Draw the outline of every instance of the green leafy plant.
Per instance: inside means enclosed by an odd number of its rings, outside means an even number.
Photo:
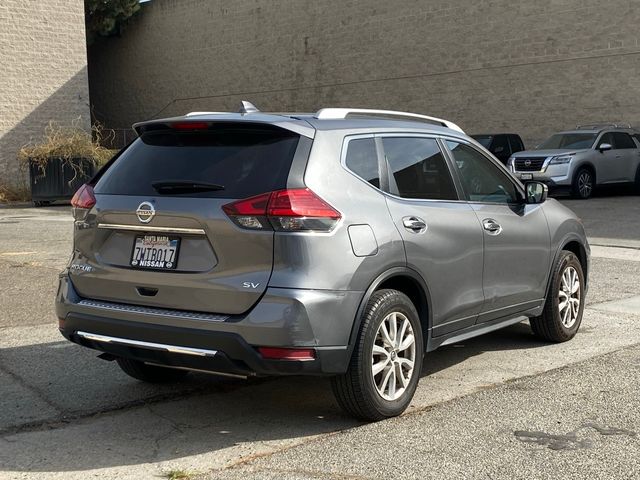
[[[92,44],[98,36],[106,37],[120,34],[122,30],[140,10],[139,0],[85,0],[85,18],[88,44]]]

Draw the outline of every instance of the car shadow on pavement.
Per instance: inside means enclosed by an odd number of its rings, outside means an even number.
[[[422,376],[428,376],[462,363],[471,358],[486,352],[527,349],[547,346],[549,343],[540,340],[534,336],[528,322],[522,322],[506,328],[451,345],[444,346],[426,355],[422,371]]]
[[[2,401],[6,406],[4,427],[0,432],[0,471],[30,471],[49,472],[82,471],[100,468],[132,466],[158,462],[174,462],[186,457],[201,456],[210,468],[226,465],[231,461],[303,442],[318,435],[356,427],[363,424],[342,413],[332,395],[328,378],[296,377],[241,381],[194,373],[187,382],[170,386],[146,385],[126,377],[114,363],[95,359],[95,352],[62,342],[0,349],[0,373],[11,372],[8,379],[24,390],[22,396],[11,396],[11,383],[5,385],[10,395]],[[454,346],[449,346],[427,355],[423,375],[440,372],[487,351],[505,351],[543,346],[532,335],[527,324],[522,324]],[[43,405],[51,411],[43,419],[37,416]],[[6,414],[13,415],[13,427],[6,424]],[[429,389],[432,382],[428,381],[418,387]]]
[[[300,442],[315,435],[346,429],[362,423],[343,415],[333,398],[328,378],[294,377],[241,380],[196,373],[191,374],[186,381],[172,385],[148,385],[130,378],[120,371],[116,363],[96,359],[96,352],[62,341],[0,349],[0,392],[3,396],[0,417],[0,472],[62,472],[139,465],[202,455],[224,462]]]

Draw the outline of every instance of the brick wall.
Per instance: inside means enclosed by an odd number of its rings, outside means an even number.
[[[640,2],[634,0],[408,0],[400,1],[376,0],[155,0],[145,5],[142,16],[119,38],[102,42],[90,52],[90,76],[95,113],[112,127],[126,127],[136,120],[200,110],[236,109],[239,99],[248,99],[265,111],[314,111],[322,106],[354,106],[409,110],[445,117],[458,123],[468,132],[514,131],[522,134],[528,146],[539,141],[552,132],[584,122],[615,120],[640,124]]]
[[[1,0],[0,5],[0,183],[18,183],[22,174],[15,156],[20,147],[31,140],[38,140],[51,119],[67,125],[80,116],[83,128],[89,128],[89,108],[83,0]]]

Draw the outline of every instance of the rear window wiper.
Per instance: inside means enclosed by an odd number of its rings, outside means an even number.
[[[172,193],[176,194],[183,193],[198,192],[217,191],[226,189],[223,185],[193,181],[158,181],[152,183],[152,187],[159,193]]]

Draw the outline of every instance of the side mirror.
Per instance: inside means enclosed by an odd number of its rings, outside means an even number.
[[[497,146],[493,151],[494,154],[498,154],[503,152],[504,151],[504,147],[502,146]]]
[[[601,153],[607,151],[612,150],[613,148],[611,144],[606,143],[602,143],[598,148],[598,149]]]
[[[525,183],[526,199],[526,204],[540,204],[547,200],[548,194],[548,186],[540,182],[533,181]]]

